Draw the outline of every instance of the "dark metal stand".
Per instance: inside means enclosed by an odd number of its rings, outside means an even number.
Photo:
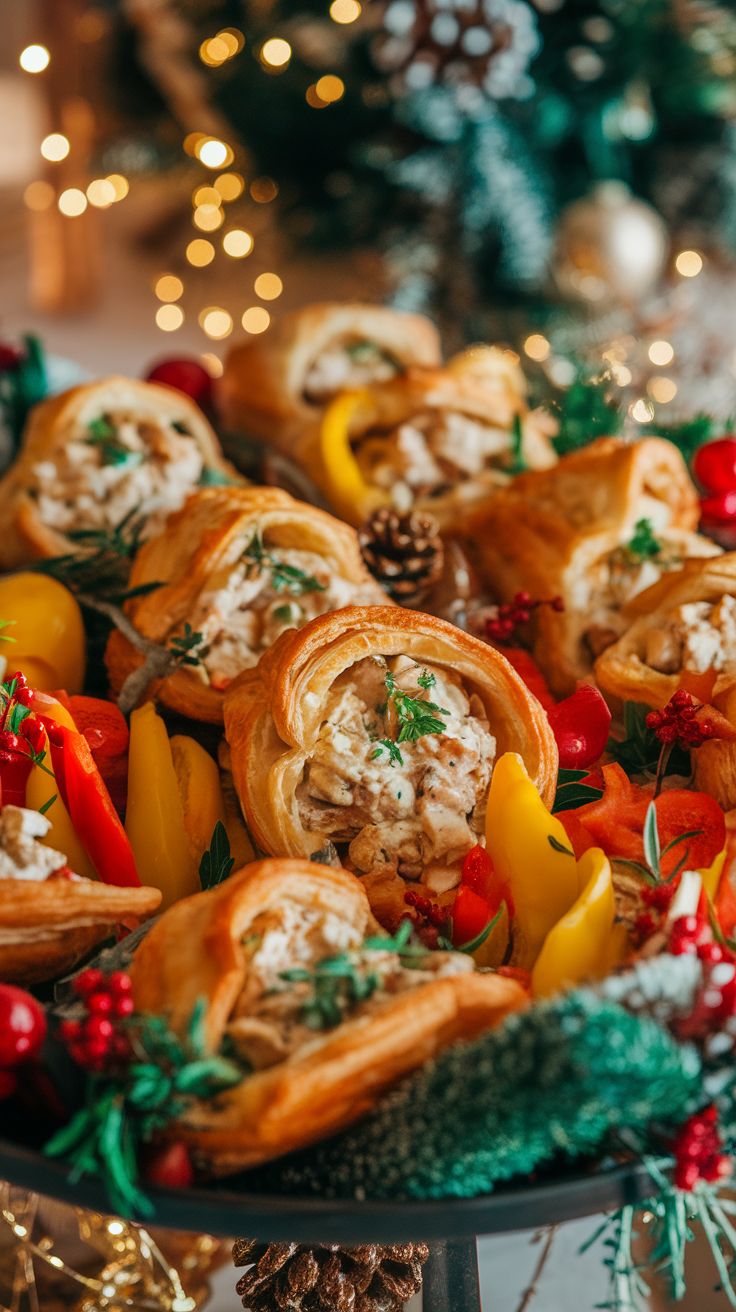
[[[423,1269],[423,1279],[422,1306],[423,1312],[481,1312],[477,1250],[476,1238],[465,1240],[439,1241],[430,1245],[430,1255]]]

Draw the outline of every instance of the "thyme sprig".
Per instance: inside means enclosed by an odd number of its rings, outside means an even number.
[[[310,592],[326,590],[326,585],[322,584],[314,577],[297,567],[285,563],[265,549],[260,533],[256,532],[243,553],[243,559],[260,574],[265,567],[271,570],[271,586],[278,593],[285,591],[297,596]]]
[[[354,954],[342,952],[319,961],[312,969],[295,968],[280,972],[280,979],[290,983],[305,983],[310,985],[311,991],[301,1009],[302,1019],[309,1029],[318,1030],[335,1027],[341,1023],[346,1012],[368,999],[382,984],[376,972],[360,973]]]
[[[175,668],[182,665],[197,666],[202,662],[196,650],[201,647],[204,641],[204,635],[200,632],[194,632],[188,620],[184,626],[184,632],[182,636],[172,637],[169,641],[169,645],[172,655],[172,664]]]
[[[377,759],[383,751],[387,751],[390,765],[403,764],[403,758],[397,744],[404,742],[414,742],[426,735],[443,734],[447,724],[438,716],[449,715],[449,711],[428,700],[413,696],[399,687],[391,671],[386,670],[385,683],[388,694],[387,701],[376,710],[387,718],[391,708],[394,712],[398,729],[395,739],[380,739],[369,759]],[[436,680],[433,674],[424,669],[419,675],[417,681],[424,692],[435,686]]]

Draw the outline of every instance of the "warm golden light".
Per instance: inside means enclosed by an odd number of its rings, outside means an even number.
[[[214,339],[221,339],[227,336],[232,332],[233,324],[232,318],[228,312],[218,307],[210,307],[200,312],[198,319],[200,325],[208,336]]]
[[[41,153],[44,158],[52,162],[58,162],[66,157],[69,153],[70,146],[67,138],[61,134],[57,133],[53,133],[48,136],[42,141],[41,148]]]
[[[196,157],[198,149],[201,143],[208,139],[206,133],[198,132],[192,132],[185,137],[183,143],[183,147],[186,153],[192,157]]]
[[[23,199],[26,207],[34,211],[43,211],[53,205],[55,197],[54,188],[47,182],[40,180],[28,185],[24,192]]]
[[[49,51],[42,45],[36,43],[25,48],[19,56],[19,62],[22,69],[27,72],[36,74],[43,71],[48,65],[50,61]]]
[[[213,205],[219,209],[222,198],[221,194],[217,188],[209,186],[200,186],[193,194],[192,200],[195,207],[207,205]]]
[[[182,280],[175,275],[165,274],[159,277],[156,282],[154,288],[155,294],[160,301],[171,302],[178,300],[184,292],[184,286]]]
[[[319,109],[327,107],[329,102],[322,99],[317,95],[315,84],[308,86],[305,96],[308,104],[314,108]]]
[[[665,404],[673,400],[677,393],[677,384],[672,380],[663,376],[655,376],[650,379],[647,385],[647,390],[650,396],[656,401],[660,403]]]
[[[83,191],[77,188],[70,188],[61,193],[58,200],[58,208],[65,215],[69,217],[75,217],[80,215],[87,209],[87,199]]]
[[[228,162],[228,156],[232,157],[232,153],[225,143],[216,139],[208,138],[203,141],[196,150],[197,156],[204,165],[209,168],[220,168]]]
[[[333,20],[340,24],[349,24],[353,22],[360,16],[361,10],[361,6],[358,0],[334,0],[330,7],[330,14]]]
[[[220,207],[212,204],[200,205],[194,212],[193,219],[194,224],[202,231],[211,232],[217,230],[221,225],[224,219],[224,213]]]
[[[169,332],[177,330],[182,324],[184,320],[184,313],[178,305],[170,304],[164,304],[158,308],[155,318],[157,326],[165,332]]]
[[[216,378],[222,376],[224,369],[222,361],[214,353],[206,352],[201,354],[200,358],[202,363],[209,373],[211,377]]]
[[[123,1233],[124,1227],[122,1223],[117,1221],[108,1222],[107,1229],[110,1234],[118,1235]]]
[[[632,382],[632,374],[628,367],[615,361],[610,363],[610,372],[616,384],[621,387],[626,387]]]
[[[243,177],[239,173],[230,172],[219,175],[215,181],[214,188],[222,199],[222,201],[229,202],[236,200],[242,193],[245,185]]]
[[[279,188],[275,180],[267,176],[261,176],[252,182],[249,189],[252,199],[258,203],[267,203],[275,199],[278,194]]]
[[[320,78],[315,85],[315,90],[318,97],[323,101],[330,103],[336,102],[343,96],[345,89],[344,83],[339,77],[329,74]]]
[[[223,236],[223,248],[228,255],[234,258],[242,258],[250,254],[254,245],[253,239],[250,233],[241,229],[235,229],[230,231]]]
[[[129,185],[128,181],[123,175],[117,174],[110,174],[105,180],[115,189],[115,200],[120,201],[128,195],[129,189]]]
[[[264,331],[269,327],[270,321],[270,316],[268,312],[264,307],[254,306],[245,311],[242,317],[242,325],[245,330],[252,334],[258,334]]]
[[[261,61],[273,68],[284,68],[290,60],[292,51],[289,42],[280,38],[272,38],[265,42],[261,50]]]
[[[654,416],[654,412],[651,403],[640,397],[630,406],[629,411],[630,416],[638,423],[650,423]]]
[[[523,347],[524,351],[529,358],[537,362],[545,361],[551,352],[550,344],[545,337],[539,334],[532,334],[525,341]]]
[[[218,66],[226,61],[230,56],[230,50],[228,44],[218,36],[207,40],[202,43],[199,49],[199,55],[201,60],[209,66]]]
[[[658,366],[665,366],[673,360],[674,356],[674,350],[670,343],[664,340],[659,340],[652,343],[649,348],[648,355],[651,362]]]
[[[87,188],[86,197],[92,205],[99,208],[105,208],[114,203],[117,198],[115,186],[107,179],[96,179],[91,182]]]
[[[257,277],[254,284],[255,293],[262,299],[267,300],[273,300],[280,296],[283,289],[283,284],[281,279],[278,275],[268,272],[264,272]]]
[[[203,267],[209,264],[214,259],[215,253],[215,249],[211,242],[204,239],[195,239],[189,243],[186,249],[186,257],[189,263],[195,267]]]
[[[679,274],[684,277],[695,277],[700,273],[703,267],[703,260],[698,252],[691,250],[687,250],[680,253],[675,260],[675,266]]]

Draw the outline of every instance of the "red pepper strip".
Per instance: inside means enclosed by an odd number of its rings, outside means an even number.
[[[58,725],[48,717],[42,717],[47,728],[51,758],[57,785],[74,827],[102,882],[119,886],[136,887],[140,885],[130,844],[85,739],[81,733]]]
[[[492,918],[491,910],[487,902],[466,885],[460,883],[452,909],[453,931],[452,939],[455,946],[460,946],[471,943],[483,930]]]
[[[546,711],[553,709],[556,703],[543,674],[529,652],[522,648],[504,646],[496,644],[492,644],[509,662],[522,680],[541,704]]]
[[[651,791],[632,783],[618,763],[602,767],[605,790],[602,798],[570,811],[560,813],[558,817],[568,833],[577,857],[583,853],[577,851],[587,832],[591,839],[590,846],[600,846],[608,856],[621,857],[644,863],[643,829],[647,811],[652,798]],[[701,830],[702,834],[677,845],[661,857],[661,872],[664,877],[671,873],[688,850],[688,868],[706,869],[722,849],[726,839],[725,820],[718,803],[707,794],[677,789],[662,793],[655,803],[661,852],[673,839],[686,832]]]
[[[76,695],[66,699],[65,704],[73,719],[76,727],[84,736],[92,752],[94,760],[107,787],[114,805],[119,814],[123,815],[126,807],[128,762],[129,730],[124,716],[115,703],[82,695]]]

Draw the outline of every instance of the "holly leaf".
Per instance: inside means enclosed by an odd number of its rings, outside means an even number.
[[[206,891],[219,885],[230,875],[235,860],[230,853],[230,845],[227,832],[222,822],[218,821],[213,832],[210,847],[203,855],[200,862],[199,871],[202,890]]]
[[[603,790],[580,782],[590,774],[587,770],[572,770],[560,768],[558,773],[556,794],[552,810],[553,814],[576,808],[587,803],[599,800],[603,794]]]

